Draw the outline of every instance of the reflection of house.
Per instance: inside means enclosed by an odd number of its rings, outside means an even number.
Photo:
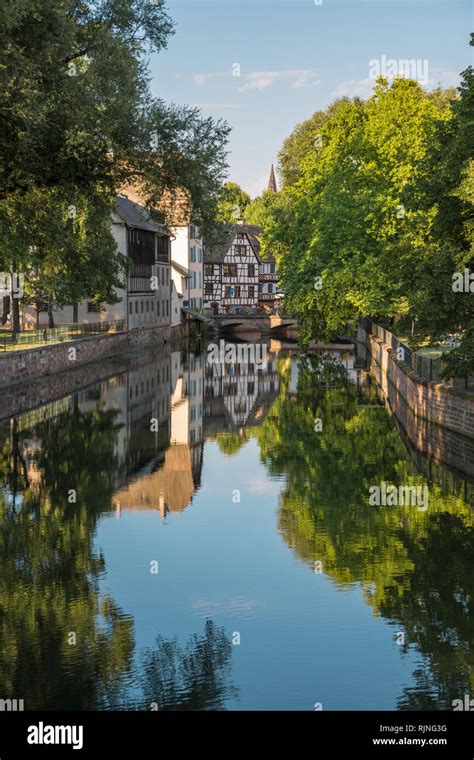
[[[193,496],[195,488],[192,472],[191,452],[188,445],[170,446],[165,453],[164,462],[153,473],[143,473],[114,494],[114,503],[117,509],[158,509],[163,517],[167,511],[176,512],[182,511],[189,503]]]
[[[263,418],[261,405],[269,401],[273,401],[279,389],[279,376],[276,366],[276,358],[271,354],[267,354],[267,362],[261,366],[255,363],[247,362],[239,362],[233,363],[210,361],[206,362],[204,387],[205,401],[206,431],[212,426],[211,419],[222,428],[233,429],[252,424],[258,424]]]
[[[168,512],[182,511],[191,501],[196,488],[199,487],[201,474],[203,445],[202,440],[203,386],[201,357],[190,355],[188,362],[183,362],[181,352],[177,351],[172,353],[167,365],[166,410],[168,414],[167,436],[159,440],[162,444],[160,453],[155,450],[154,457],[139,469],[133,469],[134,475],[114,496],[114,503],[117,509],[157,509],[163,516]],[[161,406],[158,398],[159,412]]]

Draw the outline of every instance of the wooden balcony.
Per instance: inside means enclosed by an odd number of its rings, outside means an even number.
[[[278,273],[274,272],[276,273],[259,273],[259,281],[264,282],[277,282],[278,280]]]

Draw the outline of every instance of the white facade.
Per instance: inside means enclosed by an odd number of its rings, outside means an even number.
[[[77,318],[75,314],[73,305],[53,310],[53,314],[55,326],[74,324],[76,322],[83,324],[101,323],[124,320],[126,328],[130,330],[145,327],[170,325],[172,321],[170,260],[170,249],[169,236],[161,225],[156,224],[149,219],[146,210],[123,196],[118,196],[116,209],[111,216],[111,232],[117,246],[117,252],[132,259],[132,268],[122,288],[113,288],[118,301],[114,304],[100,304],[100,308],[87,299],[77,304]],[[31,305],[22,310],[22,329],[34,329],[37,324],[36,309]],[[49,318],[46,311],[39,311],[38,327],[48,327]],[[140,263],[140,250],[148,248],[148,264]]]
[[[194,225],[172,227],[172,234],[174,238],[171,243],[171,260],[187,271],[189,277],[187,289],[187,298],[185,298],[183,292],[183,306],[187,306],[194,310],[201,310],[203,306],[203,242],[200,230]],[[175,280],[177,290],[180,292],[178,284]]]

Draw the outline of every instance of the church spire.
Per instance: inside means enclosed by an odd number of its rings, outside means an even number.
[[[270,192],[277,192],[277,187],[274,169],[274,167],[272,163],[269,179],[268,186],[267,190]]]

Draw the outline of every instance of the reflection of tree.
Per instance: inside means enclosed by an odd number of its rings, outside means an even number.
[[[378,615],[383,615],[405,632],[408,645],[414,647],[422,657],[423,664],[414,675],[420,689],[407,689],[399,703],[400,708],[450,707],[453,699],[474,690],[468,679],[473,662],[472,624],[474,576],[472,557],[474,553],[473,516],[466,504],[456,496],[443,494],[439,486],[429,485],[429,509],[425,513],[412,506],[373,507],[368,504],[369,487],[384,481],[400,485],[425,485],[426,481],[416,472],[390,419],[384,409],[358,408],[356,391],[334,387],[324,390],[309,382],[309,368],[300,374],[298,399],[279,396],[258,433],[262,456],[272,474],[286,474],[287,485],[281,496],[279,527],[285,540],[307,563],[322,562],[323,571],[340,586],[360,582],[367,601]],[[322,419],[322,431],[314,431],[315,418]]]
[[[0,617],[2,629],[2,647],[0,655],[0,697],[24,698],[26,709],[95,709],[107,703],[129,665],[133,647],[132,622],[124,617],[111,599],[100,595],[97,586],[97,577],[104,568],[103,558],[93,553],[92,540],[98,514],[110,505],[116,463],[114,453],[117,432],[113,413],[96,411],[88,414],[64,415],[18,434],[14,441],[30,475],[28,482],[25,477],[20,509],[12,510],[8,499],[0,500]],[[10,481],[2,469],[2,480],[8,494]],[[9,445],[7,435],[0,445],[4,453]],[[67,500],[71,490],[76,490],[76,502]]]
[[[230,683],[230,665],[232,645],[224,629],[216,626],[211,620],[206,620],[204,635],[192,635],[185,646],[181,647],[176,639],[166,639],[160,636],[156,637],[156,649],[144,652],[144,693],[145,709],[150,709],[150,705],[157,703],[160,710],[215,710],[224,709],[226,699],[236,694],[236,690]]]
[[[244,444],[248,441],[249,437],[245,430],[240,433],[220,433],[216,435],[216,441],[220,451],[227,456],[231,456],[238,452]]]

